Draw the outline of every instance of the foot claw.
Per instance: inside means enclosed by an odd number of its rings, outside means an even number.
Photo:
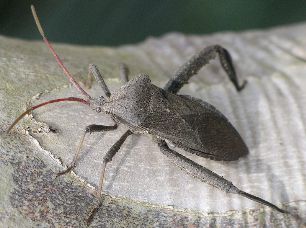
[[[246,87],[247,82],[245,79],[242,84],[242,85],[236,87],[237,91],[239,92],[244,89],[245,85]]]
[[[91,211],[89,216],[86,220],[86,223],[88,227],[92,222],[94,217],[99,209],[102,205],[102,202],[100,198],[99,200],[99,204],[94,207]]]
[[[92,194],[97,198],[100,199],[101,195],[101,193],[96,191]]]
[[[65,174],[69,172],[74,168],[75,168],[75,165],[71,165],[73,166],[70,166],[65,170],[61,172],[57,173],[56,177],[58,177]]]

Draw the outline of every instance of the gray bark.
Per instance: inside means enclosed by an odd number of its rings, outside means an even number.
[[[87,70],[90,63],[96,64],[102,72],[111,91],[121,85],[119,74],[121,61],[130,66],[131,76],[145,72],[156,85],[163,86],[179,66],[195,53],[206,46],[217,44],[224,46],[231,54],[240,80],[248,80],[247,87],[238,94],[223,71],[218,61],[213,61],[187,84],[180,93],[200,98],[214,105],[228,117],[244,139],[250,150],[250,155],[234,162],[217,162],[198,157],[176,148],[181,153],[230,180],[240,189],[261,197],[281,207],[296,210],[305,222],[306,206],[306,130],[306,76],[306,31],[306,23],[284,28],[278,28],[261,32],[257,31],[241,33],[222,33],[209,36],[187,36],[180,34],[171,34],[158,38],[151,38],[138,45],[128,45],[117,48],[53,45],[70,70],[82,84],[87,84]],[[118,131],[93,134],[87,137],[82,155],[74,174],[69,174],[55,179],[55,174],[71,162],[85,126],[92,124],[112,125],[110,119],[81,105],[68,103],[60,103],[44,107],[23,119],[10,134],[4,132],[10,124],[30,104],[34,105],[50,99],[71,96],[81,96],[71,86],[42,42],[31,42],[0,37],[0,180],[0,223],[11,227],[56,226],[81,226],[90,211],[98,202],[90,193],[97,184],[104,154],[126,129],[121,125]],[[147,226],[176,226],[185,225],[206,226],[210,225],[251,226],[299,226],[301,222],[289,216],[283,215],[236,195],[226,194],[187,175],[168,160],[150,138],[143,136],[131,136],[106,169],[103,203],[94,220],[92,226],[100,225],[122,227]],[[104,94],[95,82],[87,91],[93,95]]]

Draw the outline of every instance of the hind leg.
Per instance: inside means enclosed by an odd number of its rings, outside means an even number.
[[[227,193],[237,194],[259,203],[267,206],[281,213],[290,213],[285,210],[280,208],[273,204],[263,199],[245,192],[239,189],[230,182],[221,176],[204,167],[175,151],[169,148],[167,144],[164,140],[157,140],[157,143],[162,153],[167,156],[170,160],[172,162],[180,168],[195,178],[199,179],[203,182],[213,186],[218,189]]]
[[[197,54],[195,55],[188,61],[177,70],[173,78],[168,81],[164,88],[166,90],[172,93],[176,93],[182,88],[184,84],[188,83],[188,81],[193,75],[197,74],[200,69],[207,64],[218,55],[222,66],[229,78],[232,82],[237,90],[238,91],[242,90],[247,82],[245,81],[241,84],[243,85],[239,85],[238,80],[232,61],[231,57],[228,51],[222,47],[218,45],[213,45],[215,46],[210,46],[205,48]]]

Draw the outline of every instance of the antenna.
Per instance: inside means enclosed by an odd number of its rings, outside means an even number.
[[[28,109],[24,112],[17,118],[16,119],[10,126],[7,131],[8,133],[25,115],[38,108],[48,104],[60,102],[67,101],[74,101],[83,103],[87,105],[89,105],[89,102],[80,98],[74,97],[70,97],[66,98],[62,98],[58,99],[50,100],[46,102],[39,104]]]
[[[52,53],[57,62],[64,72],[64,74],[68,77],[69,81],[73,84],[76,89],[80,91],[83,95],[87,97],[88,101],[89,99],[90,101],[91,97],[75,80],[63,63],[60,58],[57,54],[48,40],[45,34],[38,17],[34,6],[32,5],[31,4],[31,8],[34,19],[40,34],[42,35],[43,40],[48,47]]]

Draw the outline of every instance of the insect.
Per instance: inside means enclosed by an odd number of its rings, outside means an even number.
[[[124,124],[129,128],[107,152],[104,156],[100,179],[95,195],[100,198],[102,193],[105,169],[107,165],[112,159],[129,136],[133,134],[144,134],[151,135],[163,154],[179,167],[190,175],[227,193],[238,194],[283,213],[289,212],[265,200],[241,190],[221,176],[185,157],[169,147],[167,141],[176,146],[199,156],[220,161],[232,161],[248,154],[248,148],[237,131],[222,113],[211,105],[203,101],[189,96],[177,95],[179,91],[188,81],[195,74],[212,59],[218,55],[223,68],[235,87],[237,91],[241,91],[246,84],[246,80],[240,86],[229,52],[219,45],[210,46],[204,49],[194,56],[177,70],[173,78],[169,80],[163,89],[153,85],[147,75],[140,75],[129,81],[128,76],[128,69],[124,64],[121,69],[122,80],[126,82],[120,89],[111,93],[97,67],[91,64],[88,70],[94,77],[106,95],[95,98],[91,97],[74,79],[62,62],[45,35],[33,6],[30,6],[38,29],[43,39],[67,77],[77,90],[83,95],[85,99],[74,97],[62,98],[48,101],[32,107],[20,115],[8,129],[10,131],[24,115],[42,106],[53,103],[71,101],[83,103],[99,113],[109,114],[115,123],[111,126],[99,125],[91,125],[87,126],[72,162],[67,169],[57,174],[62,175],[74,169],[77,163],[85,136],[89,133],[115,130],[119,124]]]

